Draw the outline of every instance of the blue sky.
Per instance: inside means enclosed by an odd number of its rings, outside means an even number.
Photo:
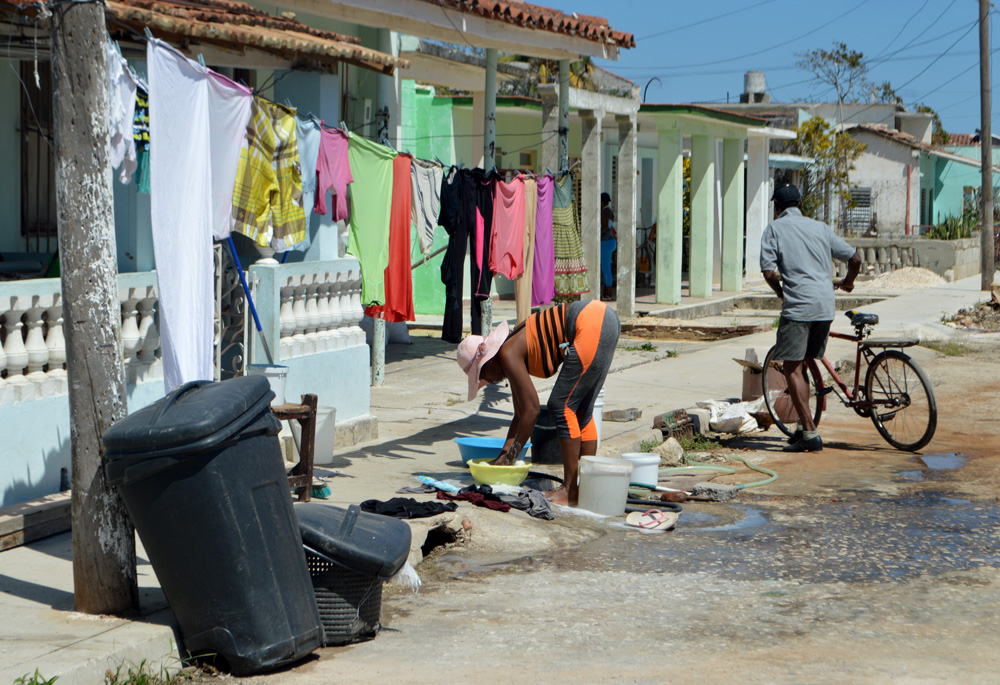
[[[796,0],[721,0],[694,2],[663,0],[533,0],[559,10],[606,17],[613,28],[635,34],[637,48],[622,51],[618,62],[596,60],[599,64],[644,86],[655,76],[661,81],[648,84],[647,102],[725,102],[727,96],[738,102],[745,70],[763,70],[774,101],[835,100],[832,89],[816,86],[808,73],[796,67],[796,54],[817,48],[829,48],[837,40],[873,59],[869,79],[877,83],[888,80],[910,107],[921,102],[937,110],[948,132],[970,133],[979,127],[978,0],[848,0],[838,3]],[[999,99],[994,91],[992,127],[995,133],[1000,123]],[[995,91],[1000,85],[997,54],[990,67]]]

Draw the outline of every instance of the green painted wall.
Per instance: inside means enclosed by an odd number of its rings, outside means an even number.
[[[6,162],[0,166],[0,252],[19,252],[23,250],[23,243],[20,237],[20,172],[19,115],[20,101],[19,82],[16,72],[19,63],[4,59],[0,61],[0,158]]]

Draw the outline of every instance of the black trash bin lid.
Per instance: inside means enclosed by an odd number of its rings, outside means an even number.
[[[196,451],[213,447],[233,436],[268,408],[273,396],[268,381],[264,376],[255,375],[239,377],[221,382],[195,381],[184,384],[170,392],[167,396],[127,417],[110,428],[103,436],[107,461],[167,455],[177,451]]]
[[[408,524],[398,519],[364,512],[355,504],[346,509],[316,502],[294,504],[303,543],[313,551],[335,564],[361,574],[386,580],[390,579],[402,568],[408,557],[411,541],[411,530]]]

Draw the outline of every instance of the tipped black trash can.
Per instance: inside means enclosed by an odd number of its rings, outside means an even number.
[[[383,582],[398,573],[408,558],[411,541],[411,529],[405,522],[391,517],[362,512],[356,504],[346,509],[313,502],[294,504],[324,631],[326,645],[342,645],[374,637],[380,629],[380,614]]]
[[[107,481],[118,488],[178,623],[185,651],[195,656],[216,655],[233,674],[245,675],[281,667],[309,654],[322,644],[322,630],[277,436],[281,425],[270,411],[271,392],[266,377],[249,375],[222,382],[198,381],[182,385],[161,400],[127,417],[104,434]]]

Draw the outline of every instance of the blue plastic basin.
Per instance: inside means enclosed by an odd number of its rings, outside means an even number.
[[[458,445],[463,463],[467,463],[471,459],[487,458],[492,460],[498,456],[505,442],[505,438],[483,437],[460,437],[453,440]],[[531,445],[529,441],[523,448],[518,458],[520,460],[525,460],[527,451]]]

